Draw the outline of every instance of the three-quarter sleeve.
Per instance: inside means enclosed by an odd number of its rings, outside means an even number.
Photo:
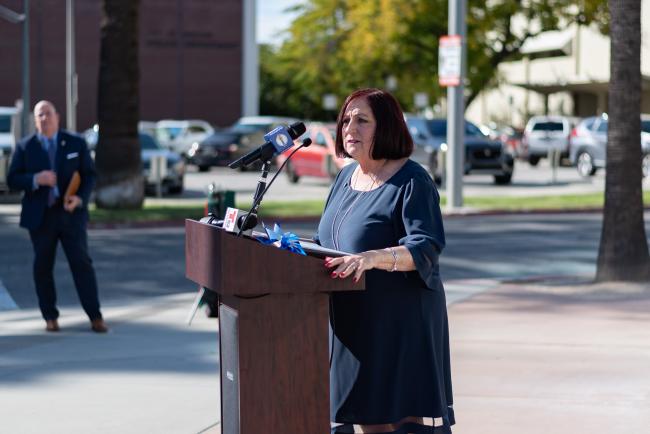
[[[406,246],[413,258],[417,271],[428,288],[435,289],[439,287],[439,275],[438,258],[445,245],[444,231],[440,207],[440,198],[431,178],[427,175],[414,177],[403,188],[401,215],[405,236],[399,239],[399,245]]]

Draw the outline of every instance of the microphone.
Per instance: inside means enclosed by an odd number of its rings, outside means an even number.
[[[248,213],[239,218],[243,217],[243,221],[238,221],[240,224],[240,229],[237,236],[241,235],[243,231],[255,227],[257,224],[257,213],[260,204],[265,194],[269,189],[277,177],[288,162],[298,150],[305,148],[311,145],[313,141],[309,138],[306,138],[301,145],[294,149],[284,162],[282,164],[274,175],[271,180],[262,191],[257,191],[253,203]],[[249,220],[253,220],[255,224],[251,228],[250,225]]]
[[[269,161],[275,155],[282,153],[293,146],[293,140],[305,133],[306,129],[304,123],[300,122],[292,123],[289,127],[279,126],[264,136],[265,143],[259,147],[229,164],[230,169],[236,169],[242,166],[247,166],[259,160],[263,162]]]
[[[247,231],[245,230],[253,229],[257,224],[258,220],[257,215],[235,208],[228,207],[223,220],[217,220],[213,222],[207,222],[205,223],[213,224],[219,227],[221,227],[228,232]]]

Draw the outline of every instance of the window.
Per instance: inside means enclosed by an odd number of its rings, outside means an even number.
[[[326,146],[327,144],[325,137],[322,132],[318,132],[315,139],[315,143],[322,146]]]
[[[468,136],[480,136],[484,137],[485,136],[479,128],[475,125],[469,122],[465,122],[465,134]]]
[[[602,133],[606,133],[608,129],[608,121],[606,120],[602,120],[598,126],[597,131]]]
[[[193,126],[188,127],[188,132],[196,134],[197,133],[204,133],[207,131],[201,126],[195,125],[191,125]]]
[[[446,120],[432,120],[427,122],[427,125],[430,132],[434,137],[446,137],[447,133],[447,125]]]
[[[643,132],[650,133],[650,120],[643,120],[641,123],[641,129]]]
[[[170,140],[174,140],[181,132],[183,130],[179,127],[163,127],[156,129],[156,135],[159,140],[165,141]]]
[[[154,138],[146,134],[139,134],[139,138],[141,149],[146,150],[155,150],[159,149],[159,147],[155,141]]]
[[[10,133],[11,131],[11,116],[0,116],[0,133]]]
[[[556,122],[548,121],[546,122],[538,122],[533,125],[532,131],[553,131],[551,132],[563,131],[564,129],[563,123],[559,122]]]
[[[594,124],[596,120],[596,118],[589,118],[585,120],[584,120],[583,124],[584,128],[589,129],[589,130],[593,129]]]
[[[428,127],[431,134],[435,137],[447,137],[447,120],[432,120],[427,122]],[[473,136],[486,137],[477,126],[470,122],[465,121],[465,130],[464,134],[467,136]]]

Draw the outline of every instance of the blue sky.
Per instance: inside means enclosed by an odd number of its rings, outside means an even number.
[[[278,32],[287,28],[291,21],[294,15],[283,12],[287,8],[304,2],[300,0],[256,0],[257,11],[257,41],[260,43],[273,43],[278,41],[278,37],[274,35]]]

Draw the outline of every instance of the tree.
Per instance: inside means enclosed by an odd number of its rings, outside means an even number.
[[[290,114],[295,116],[316,117],[326,115],[320,105],[323,93],[333,93],[343,97],[357,87],[368,86],[385,87],[387,75],[397,77],[398,86],[394,93],[407,111],[413,109],[413,95],[417,92],[426,92],[432,102],[447,93],[437,85],[438,39],[447,33],[447,14],[448,0],[310,0],[294,9],[300,13],[287,31],[288,38],[280,48],[262,60],[263,68],[267,67],[275,84],[282,83],[286,89],[292,89],[292,95],[282,94],[275,103],[269,104],[277,95],[263,95],[263,100],[276,109],[282,106],[282,111],[267,114]],[[608,18],[606,5],[600,0],[553,0],[535,1],[513,0],[468,0],[467,26],[468,68],[467,105],[484,89],[498,83],[497,67],[501,62],[517,59],[525,41],[543,31],[563,28],[574,21],[583,24],[595,22],[603,29],[607,29]]]
[[[96,165],[98,173],[96,191],[96,205],[101,208],[141,208],[144,198],[144,185],[138,135],[139,105],[138,29],[139,1],[104,0],[101,27],[98,110],[99,138],[96,153]]]
[[[609,0],[611,18],[611,71],[609,91],[607,161],[604,215],[598,259],[596,279],[600,281],[611,280],[623,280],[630,281],[650,279],[650,258],[644,224],[643,213],[642,181],[640,133],[641,83],[640,54],[641,32],[641,0]]]

